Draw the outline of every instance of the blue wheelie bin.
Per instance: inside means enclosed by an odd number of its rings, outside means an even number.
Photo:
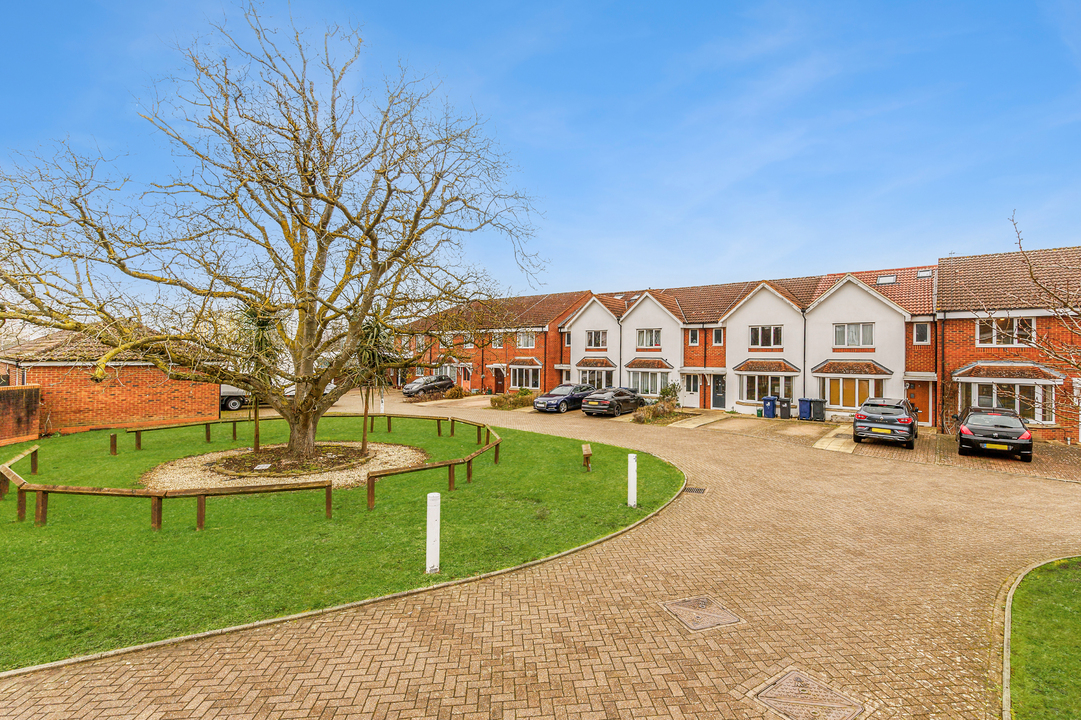
[[[777,396],[767,396],[763,398],[763,416],[767,418],[776,418]]]
[[[798,398],[798,416],[800,420],[812,420],[811,398]]]

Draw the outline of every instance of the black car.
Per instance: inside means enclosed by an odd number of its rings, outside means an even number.
[[[608,388],[591,393],[582,402],[582,411],[589,415],[604,414],[618,416],[625,412],[632,412],[645,404],[645,399],[635,392],[627,388]]]
[[[853,441],[858,443],[867,438],[880,439],[903,443],[905,448],[912,449],[918,436],[918,422],[917,411],[906,399],[870,398],[863,403],[855,415],[853,421]]]
[[[568,383],[559,385],[545,394],[538,397],[534,402],[534,408],[539,411],[556,411],[563,413],[572,409],[580,409],[584,398],[597,390],[592,385],[584,384],[577,385]]]
[[[419,394],[443,391],[447,390],[455,386],[455,381],[447,375],[436,375],[421,377],[416,379],[407,384],[403,388],[403,394],[407,397],[411,397]]]
[[[967,455],[975,451],[994,451],[1019,455],[1020,459],[1025,462],[1031,462],[1033,455],[1033,442],[1031,433],[1020,416],[1015,411],[1002,408],[992,408],[970,407],[959,416],[953,416],[958,422],[957,442],[959,455]]]

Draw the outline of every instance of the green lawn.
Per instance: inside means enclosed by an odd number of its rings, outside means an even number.
[[[1017,588],[1013,598],[1011,656],[1011,695],[1014,717],[1018,720],[1075,720],[1081,716],[1081,557],[1045,565],[1030,572]]]
[[[639,452],[639,509],[626,508],[626,450],[593,443],[593,473],[582,469],[580,442],[500,428],[503,443],[498,467],[489,452],[474,462],[474,483],[466,484],[464,468],[459,468],[456,491],[448,494],[446,468],[380,480],[375,511],[367,512],[365,488],[334,491],[333,520],[325,519],[323,491],[207,498],[206,530],[195,532],[195,498],[166,499],[161,532],[150,530],[150,499],[50,495],[48,525],[38,529],[33,522],[33,495],[28,496],[27,521],[15,523],[15,492],[0,502],[0,526],[5,556],[0,574],[0,670],[7,669],[345,603],[509,567],[575,547],[637,521],[672,497],[683,480],[677,468]],[[250,445],[250,425],[240,425],[240,441],[232,443],[230,425],[214,426],[214,443],[206,445],[201,427],[144,433],[142,451],[134,451],[134,435],[120,433],[119,455],[110,457],[108,431],[41,439],[39,475],[32,482],[136,488],[140,475],[160,463],[185,456]],[[420,446],[436,461],[461,457],[476,449],[474,427],[458,425],[457,437],[436,437],[434,421],[395,420],[390,437],[379,420],[370,439]],[[441,575],[424,574],[426,493],[442,491]],[[319,428],[319,440],[360,440],[361,419],[325,417]],[[286,427],[282,421],[265,421],[261,427],[264,444],[285,441]],[[29,457],[13,467],[30,481]],[[0,448],[4,461],[29,445]]]

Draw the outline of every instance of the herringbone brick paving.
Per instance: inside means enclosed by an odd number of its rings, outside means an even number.
[[[1081,485],[827,452],[764,439],[678,428],[653,428],[584,417],[464,410],[454,413],[496,424],[640,448],[676,463],[706,495],[684,495],[660,516],[629,533],[582,552],[513,573],[299,621],[168,646],[0,680],[0,716],[24,718],[115,717],[162,718],[775,718],[747,693],[793,666],[805,671],[868,708],[861,717],[988,718],[998,711],[992,652],[997,642],[992,620],[996,594],[1014,572],[1036,560],[1081,552]],[[660,603],[707,594],[745,622],[702,632],[690,632]],[[430,412],[434,409],[402,405],[401,411]]]

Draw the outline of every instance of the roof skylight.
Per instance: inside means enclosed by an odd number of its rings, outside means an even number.
[[[896,275],[883,275],[878,277],[876,283],[878,285],[885,285],[892,284],[896,283]]]
[[[932,277],[933,273],[933,269],[922,269],[917,271],[916,278],[928,278]]]

